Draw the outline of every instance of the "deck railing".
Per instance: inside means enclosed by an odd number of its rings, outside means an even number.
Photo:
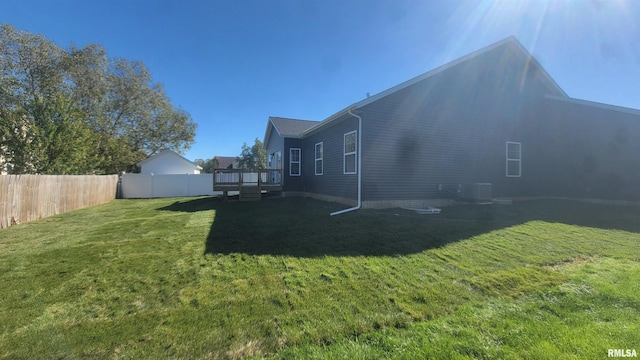
[[[243,186],[258,186],[263,189],[267,190],[272,189],[277,189],[281,190],[282,184],[282,169],[263,169],[254,171],[243,169],[215,169],[213,178],[214,184],[214,191],[222,190],[237,189]]]

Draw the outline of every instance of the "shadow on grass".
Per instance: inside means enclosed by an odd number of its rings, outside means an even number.
[[[592,227],[640,232],[640,210],[636,207],[593,205],[574,201],[542,200],[519,202],[509,205],[459,205],[446,208],[438,215],[419,215],[411,211],[400,209],[362,210],[333,217],[329,216],[330,212],[345,208],[341,205],[304,198],[273,198],[255,202],[224,201],[217,198],[199,198],[170,205],[159,209],[165,211],[193,212],[215,210],[215,218],[206,240],[205,253],[242,253],[258,255],[283,255],[303,257],[334,256],[390,256],[411,254],[466,239],[473,236],[535,220],[539,220]]]

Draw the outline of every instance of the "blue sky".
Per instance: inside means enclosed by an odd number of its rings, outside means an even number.
[[[198,126],[195,145],[184,155],[190,159],[238,155],[243,141],[251,144],[256,137],[262,140],[268,116],[322,120],[345,107],[366,97],[367,91],[372,95],[482,47],[512,35],[522,43],[571,97],[640,109],[640,2],[632,0],[441,1],[413,0],[224,0],[109,0],[1,0],[0,5],[0,23],[9,23],[21,30],[41,34],[63,47],[101,43],[110,56],[143,61],[151,71],[156,82],[162,83],[173,104],[189,112]]]

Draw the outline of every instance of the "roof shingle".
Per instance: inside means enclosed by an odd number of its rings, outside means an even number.
[[[287,118],[275,117],[270,117],[271,122],[276,129],[280,136],[285,137],[296,137],[300,136],[303,132],[315,126],[320,123],[317,121],[303,120]]]
[[[215,159],[219,162],[218,163],[217,167],[221,169],[234,169],[239,168],[238,161],[239,160],[235,157],[215,156],[214,159]]]

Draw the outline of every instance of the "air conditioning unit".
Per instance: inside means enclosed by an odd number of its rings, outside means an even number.
[[[470,183],[463,185],[461,195],[462,200],[472,201],[477,202],[490,202],[492,199],[492,183]]]

